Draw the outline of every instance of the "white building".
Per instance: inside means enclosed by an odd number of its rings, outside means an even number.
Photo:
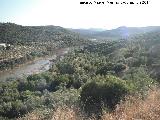
[[[4,48],[10,47],[10,44],[2,43],[0,43],[0,48],[2,49],[6,49]]]
[[[2,47],[6,48],[7,47],[6,43],[0,43],[0,47]]]

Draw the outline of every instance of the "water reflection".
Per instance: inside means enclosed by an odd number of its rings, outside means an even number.
[[[26,64],[21,66],[21,67],[16,68],[12,70],[3,72],[0,73],[0,81],[3,81],[7,79],[8,78],[17,78],[30,75],[33,74],[39,73],[49,70],[49,69],[54,62],[55,59],[59,57],[56,56],[62,56],[67,53],[68,53],[68,49],[69,50],[67,47],[66,49],[62,49],[56,52],[56,54],[52,56],[39,59]]]

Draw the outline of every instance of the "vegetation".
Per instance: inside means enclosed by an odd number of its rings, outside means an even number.
[[[17,25],[13,23],[0,23],[0,43],[17,44],[27,44],[31,42],[49,42],[65,45],[71,45],[69,46],[75,45],[79,45],[87,42],[85,40],[77,34],[61,27],[57,26],[25,26]]]
[[[34,74],[23,78],[10,79],[0,83],[0,117],[3,119],[29,119],[33,118],[38,119],[65,119],[88,119],[90,118],[95,119],[115,119],[119,118],[126,119],[147,119],[147,116],[152,119],[156,119],[159,114],[159,107],[157,107],[153,110],[154,107],[159,105],[158,98],[159,94],[151,89],[156,88],[159,92],[159,82],[158,65],[160,65],[158,51],[159,51],[158,47],[160,43],[158,36],[153,39],[146,36],[150,33],[142,35],[133,41],[133,38],[128,39],[128,41],[123,40],[115,41],[107,41],[103,43],[97,42],[89,42],[84,45],[77,46],[60,60],[55,62],[52,66],[49,71],[38,74]],[[38,56],[42,53],[37,51],[33,51],[28,55],[33,56]],[[145,114],[151,112],[153,116]],[[152,97],[155,95],[154,99],[150,99],[150,95]],[[47,48],[52,52],[52,47]],[[142,107],[146,107],[146,109],[139,109]],[[135,109],[139,110],[138,114]]]
[[[70,31],[61,27],[57,26],[35,26],[33,27],[17,25],[13,23],[0,23],[0,43],[1,43],[12,46],[4,48],[0,46],[0,71],[11,68],[13,68],[18,65],[34,59],[36,57],[41,57],[46,55],[53,54],[56,49],[75,46],[80,45],[82,45],[89,42],[82,37],[81,37],[76,33]]]
[[[108,30],[102,29],[95,29],[97,28],[93,29],[70,29],[73,31],[80,33],[80,34],[89,38],[94,38],[95,40],[95,38],[99,40],[97,41],[102,40],[112,40],[127,39],[132,36],[144,34],[145,33],[159,31],[160,29],[160,27],[158,26],[141,27],[130,27],[123,26],[119,27],[115,29]]]
[[[159,90],[155,89],[154,89],[150,91],[148,97],[144,100],[136,96],[134,97],[127,97],[125,102],[121,102],[120,104],[116,106],[116,109],[112,112],[108,112],[104,111],[101,117],[102,120],[115,120],[119,119],[128,120],[134,119],[149,120],[158,120],[160,116],[160,112],[159,114],[160,108],[160,101],[159,96],[160,98],[160,94]],[[49,115],[48,118],[56,120],[82,120],[87,119],[85,115],[80,112],[79,109],[67,107],[68,106],[64,106],[62,107],[58,107],[55,111],[51,111],[52,114]],[[25,117],[18,119],[21,120],[25,120],[32,119],[37,120],[46,119],[44,118],[48,115],[46,114],[38,114],[41,112],[37,111],[33,111],[35,112],[30,113]],[[89,118],[91,119],[89,120],[95,120],[97,119],[93,116]]]

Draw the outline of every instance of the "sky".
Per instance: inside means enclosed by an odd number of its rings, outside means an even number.
[[[96,28],[111,29],[116,28],[120,26],[134,27],[155,26],[160,26],[160,13],[159,15],[160,7],[160,1],[158,0],[148,0],[150,4],[146,5],[139,4],[133,5],[129,5],[131,4],[125,5],[116,5],[106,4],[106,1],[115,2],[124,2],[122,1],[129,2],[133,1],[135,2],[139,2],[142,0],[0,0],[0,22],[9,22],[27,26],[53,25],[60,26],[67,28]],[[105,1],[105,4],[98,5],[96,4],[89,5],[85,4],[81,4],[79,3],[83,1],[88,2],[101,1],[101,2]]]

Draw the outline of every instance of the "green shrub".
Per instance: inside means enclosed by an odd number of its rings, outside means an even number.
[[[93,81],[88,83],[84,85],[80,94],[80,99],[82,102],[83,106],[86,111],[97,112],[98,108],[101,112],[102,104],[106,107],[112,109],[116,106],[115,105],[119,103],[124,97],[124,96],[132,91],[132,87],[129,86],[125,81],[113,76],[99,76],[95,78],[93,78]]]
[[[60,63],[62,64],[58,64],[57,66],[61,74],[73,74],[75,71],[74,67],[70,64],[66,63]]]
[[[114,63],[109,63],[105,65],[104,65],[97,70],[96,74],[105,75],[106,75],[111,72],[114,72]]]
[[[116,73],[117,74],[122,71],[126,69],[126,66],[124,64],[118,63],[117,64],[113,63],[109,63],[105,65],[104,65],[97,70],[96,74],[104,75],[111,74],[109,73],[114,74]]]
[[[119,63],[115,65],[114,68],[115,73],[118,73],[126,69],[126,66],[123,64]]]
[[[132,84],[134,88],[134,92],[142,95],[142,96],[146,94],[150,87],[156,85],[156,81],[151,78],[148,74],[146,70],[142,67],[138,67],[140,68],[133,68],[128,71],[123,78],[124,79],[128,82],[132,83]]]
[[[29,75],[27,78],[28,81],[36,81],[42,78],[40,74],[32,74],[34,75]]]

